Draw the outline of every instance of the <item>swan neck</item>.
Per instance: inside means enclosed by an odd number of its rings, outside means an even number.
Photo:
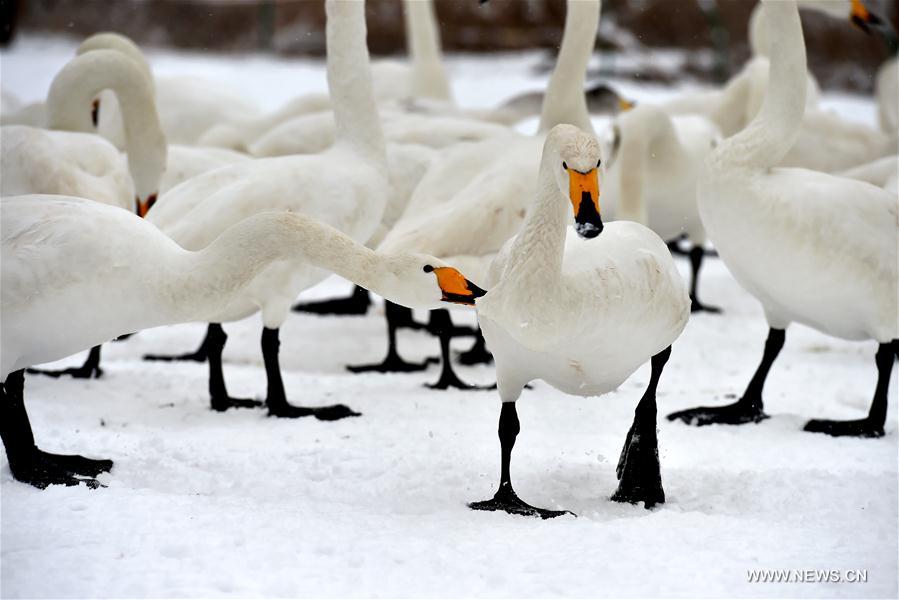
[[[510,280],[526,289],[548,289],[543,286],[554,286],[561,278],[561,274],[570,205],[569,199],[560,191],[555,175],[557,154],[545,151],[538,176],[537,196],[519,233],[513,243],[508,267]]]
[[[745,129],[724,141],[713,156],[729,165],[759,168],[767,168],[777,165],[795,143],[798,137],[805,109],[807,86],[806,52],[798,10],[795,0],[765,1],[765,23],[768,34],[770,57],[768,85],[761,109]]]
[[[556,125],[566,123],[574,125],[585,131],[593,133],[584,91],[587,67],[593,51],[600,19],[601,7],[599,0],[568,0],[565,24],[562,42],[555,67],[549,82],[542,107],[539,131],[547,132]]]
[[[47,113],[48,125],[51,129],[95,133],[91,118],[91,103],[104,90],[111,90],[117,97],[124,125],[125,145],[130,170],[139,194],[143,196],[156,193],[164,165],[167,145],[155,105],[154,84],[143,67],[133,59],[115,50],[94,50],[75,57],[54,78],[47,96]]]
[[[412,66],[412,92],[414,96],[430,98],[446,101],[452,101],[452,91],[442,61],[441,40],[434,7],[432,0],[404,0],[404,9],[407,44],[407,50],[411,58]]]
[[[366,40],[365,2],[359,1],[326,0],[327,79],[334,113],[337,142],[343,142],[386,165],[386,150],[380,118],[374,98],[372,77]]]
[[[248,284],[264,269],[274,262],[282,260],[299,261],[336,273],[368,289],[391,296],[390,289],[385,289],[384,262],[376,253],[336,230],[309,217],[294,213],[263,213],[244,220],[228,229],[202,250],[189,254],[180,279],[175,284],[179,294],[190,293],[196,300],[191,304],[207,318],[222,310],[230,298]]]

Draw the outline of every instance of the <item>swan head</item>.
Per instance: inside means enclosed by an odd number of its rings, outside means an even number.
[[[560,192],[569,198],[574,214],[576,231],[580,237],[588,239],[598,236],[603,231],[603,224],[600,212],[599,168],[601,164],[599,144],[594,136],[574,126],[562,124],[553,128],[548,135],[544,148],[544,161],[548,161],[556,180]]]
[[[389,300],[407,307],[428,310],[444,307],[447,303],[474,307],[476,299],[486,294],[484,290],[466,278],[461,272],[432,256],[417,254],[397,254],[388,259],[383,289],[375,290]]]
[[[627,99],[619,94],[614,88],[603,82],[600,82],[589,87],[585,91],[585,96],[587,101],[588,111],[592,114],[614,114],[629,110],[636,105],[635,101]]]
[[[129,169],[134,185],[136,196],[138,216],[144,217],[156,201],[159,186],[167,165],[167,147],[164,135],[161,131],[148,128],[141,137],[139,142],[130,146],[127,157]]]
[[[884,26],[884,22],[880,17],[869,11],[862,0],[851,0],[850,22],[857,27],[868,34],[872,33],[872,27],[879,29]]]

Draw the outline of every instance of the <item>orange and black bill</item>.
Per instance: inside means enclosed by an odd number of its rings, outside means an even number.
[[[457,270],[451,267],[433,267],[428,265],[424,267],[425,272],[434,272],[437,278],[440,287],[442,291],[442,301],[470,306],[475,306],[475,299],[484,296],[487,292],[466,278]]]
[[[139,197],[136,198],[137,204],[137,215],[142,218],[144,218],[155,203],[157,198],[157,194],[156,193],[149,195],[145,202],[142,202]]]
[[[877,16],[869,11],[862,0],[851,0],[852,8],[850,18],[851,22],[857,27],[868,34],[872,34],[871,26],[880,26],[884,22]]]
[[[573,207],[575,219],[575,228],[580,237],[590,239],[599,235],[603,229],[603,224],[600,213],[598,176],[597,167],[585,173],[566,167],[569,177],[569,196]]]

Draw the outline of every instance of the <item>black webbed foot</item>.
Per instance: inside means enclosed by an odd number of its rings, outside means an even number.
[[[755,404],[739,401],[733,404],[717,407],[700,407],[679,411],[666,415],[669,421],[681,420],[688,425],[701,426],[717,424],[739,425],[749,423],[758,423],[770,417],[760,407]]]
[[[835,437],[848,437],[877,438],[885,436],[883,426],[877,424],[866,418],[858,420],[844,421],[820,419],[815,419],[811,420],[804,426],[804,430],[809,432],[822,433]]]
[[[311,416],[323,421],[336,421],[344,418],[361,416],[361,413],[354,411],[350,407],[341,404],[317,407],[305,407],[279,403],[274,405],[269,404],[268,415],[273,417],[286,418],[301,418]]]
[[[538,508],[530,505],[521,500],[510,485],[502,484],[493,499],[475,502],[467,504],[472,510],[495,511],[503,511],[510,514],[537,517],[548,519],[564,515],[577,516],[572,512],[565,510],[553,510]]]
[[[112,460],[103,460],[91,459],[77,455],[61,455],[45,452],[35,447],[27,456],[19,456],[10,463],[11,469],[16,479],[44,490],[48,485],[61,485],[72,486],[84,484],[93,489],[105,487],[94,478],[101,473],[110,471],[113,465]]]
[[[216,411],[223,412],[233,408],[260,408],[264,403],[259,400],[247,398],[236,398],[229,396],[213,396],[211,399],[211,408]]]

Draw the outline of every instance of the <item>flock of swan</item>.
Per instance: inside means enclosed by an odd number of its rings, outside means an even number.
[[[363,0],[325,0],[328,93],[298,97],[271,114],[261,114],[239,97],[199,79],[156,79],[137,45],[111,32],[89,37],[55,78],[44,102],[2,114],[2,401],[2,438],[13,477],[40,488],[55,484],[95,486],[113,462],[44,452],[37,446],[24,403],[25,370],[91,348],[86,365],[64,372],[77,377],[100,376],[101,344],[142,329],[187,322],[207,322],[207,334],[195,352],[146,359],[207,361],[211,409],[262,407],[273,417],[335,420],[360,414],[345,405],[307,407],[290,403],[279,365],[279,330],[293,311],[349,313],[366,311],[369,291],[385,298],[389,345],[383,363],[353,367],[354,371],[417,371],[426,367],[401,358],[395,332],[402,327],[424,328],[440,339],[443,368],[434,388],[471,388],[453,370],[448,341],[460,335],[476,339],[465,361],[495,361],[500,410],[501,477],[494,497],[468,506],[547,518],[567,512],[533,507],[516,496],[510,477],[511,455],[520,427],[515,405],[527,383],[539,379],[570,395],[598,396],[616,389],[648,360],[653,370],[620,454],[613,500],[654,506],[665,502],[658,451],[656,390],[670,353],[693,311],[721,312],[699,301],[698,278],[709,240],[737,281],[762,304],[770,330],[760,365],[741,398],[731,405],[690,409],[667,416],[691,425],[752,423],[765,419],[762,388],[793,321],[846,340],[876,340],[878,381],[868,416],[857,421],[810,420],[804,429],[839,436],[884,436],[889,379],[899,348],[897,325],[897,69],[895,33],[859,0],[761,0],[749,25],[754,57],[726,86],[657,105],[633,103],[604,88],[601,102],[589,102],[584,81],[600,21],[600,0],[570,0],[560,51],[545,93],[515,99],[492,110],[473,111],[457,106],[441,62],[439,34],[430,0],[405,0],[411,64],[369,62]],[[848,18],[891,45],[892,55],[876,75],[880,130],[846,121],[818,107],[818,85],[808,71],[798,4]],[[263,401],[230,397],[222,364],[223,324],[260,312],[266,391]],[[350,298],[296,305],[296,297],[334,272],[359,286]],[[690,243],[691,283],[685,285],[670,254],[681,237]],[[595,134],[589,110],[599,105],[618,111],[608,130]],[[454,326],[449,310],[475,309],[478,328]],[[509,125],[539,113],[538,134],[520,135]],[[410,309],[431,309],[428,323],[415,322]]]

